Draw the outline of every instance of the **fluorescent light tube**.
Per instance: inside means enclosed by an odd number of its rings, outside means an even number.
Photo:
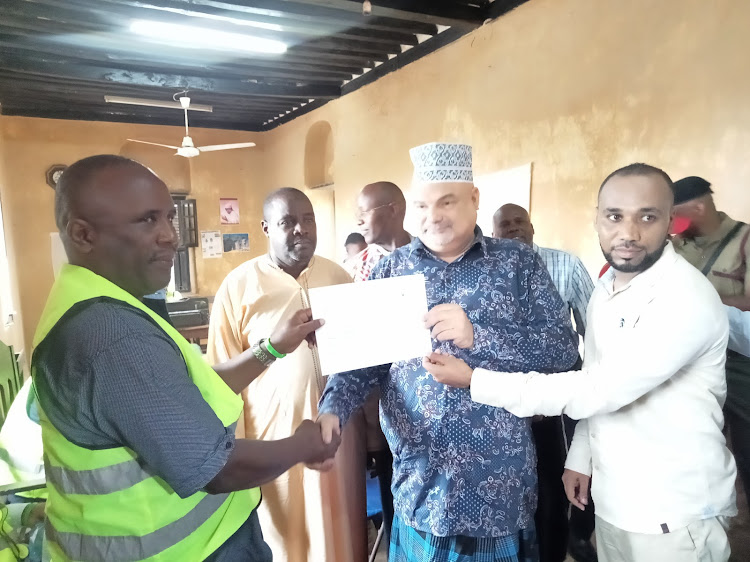
[[[224,50],[278,54],[286,52],[286,45],[279,41],[255,37],[248,35],[221,31],[193,26],[175,24],[143,20],[134,20],[130,26],[130,31],[181,47],[190,48],[203,48]]]

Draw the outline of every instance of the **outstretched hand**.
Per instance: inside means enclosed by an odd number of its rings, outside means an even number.
[[[473,370],[462,360],[453,356],[439,352],[433,352],[428,356],[423,358],[423,367],[430,373],[436,381],[451,386],[461,388],[470,387]]]
[[[320,433],[320,437],[325,444],[334,443],[340,443],[341,439],[341,430],[339,417],[333,414],[321,414],[318,418],[316,423],[319,428]],[[333,456],[318,462],[309,462],[305,465],[311,469],[324,472],[330,470],[333,466],[334,458]]]
[[[313,320],[311,309],[307,308],[298,311],[279,322],[269,339],[273,347],[280,353],[287,354],[295,351],[304,339],[308,342],[308,346],[312,348],[315,343],[315,331],[325,323],[322,319]]]
[[[323,471],[329,470],[332,468],[335,455],[341,441],[339,434],[333,435],[326,441],[324,438],[320,423],[313,422],[310,420],[304,420],[300,425],[295,432],[295,437],[299,438],[303,456],[303,462],[310,468]]]

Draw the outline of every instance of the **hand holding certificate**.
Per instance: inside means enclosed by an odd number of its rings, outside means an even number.
[[[430,331],[425,325],[427,302],[424,275],[410,275],[350,284],[330,286],[310,289],[309,294],[313,317],[325,319],[325,323],[316,333],[321,369],[324,376],[356,369],[427,356],[432,350]]]

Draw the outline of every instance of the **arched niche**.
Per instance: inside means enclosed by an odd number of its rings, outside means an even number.
[[[328,121],[320,121],[313,124],[308,131],[305,143],[304,174],[305,186],[309,188],[319,187],[334,184],[333,168],[334,153],[332,129]]]

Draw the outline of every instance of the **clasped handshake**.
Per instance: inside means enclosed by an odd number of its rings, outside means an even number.
[[[293,437],[299,444],[305,464],[310,468],[322,471],[330,470],[337,450],[341,442],[341,421],[335,414],[325,413],[319,416],[316,422],[304,420],[297,429]],[[425,325],[431,332],[431,337],[439,342],[452,341],[458,348],[469,349],[474,346],[474,329],[464,310],[458,304],[448,303],[435,306],[425,316]],[[302,309],[279,324],[270,338],[275,348],[281,353],[291,353],[305,340],[311,348],[315,345],[315,331],[324,324],[324,320],[320,319],[313,320],[311,309]],[[473,370],[462,360],[439,352],[433,352],[422,361],[424,367],[438,382],[457,387],[469,387]]]

